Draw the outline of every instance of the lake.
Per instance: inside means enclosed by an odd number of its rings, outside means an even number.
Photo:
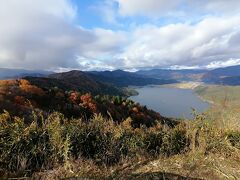
[[[140,103],[141,105],[145,105],[149,108],[158,112],[162,115],[168,117],[183,118],[187,118],[189,119],[193,117],[191,113],[192,109],[190,108],[194,108],[199,112],[204,112],[209,106],[209,104],[200,99],[194,92],[193,90],[189,89],[170,88],[166,87],[152,86],[147,86],[145,87],[136,88],[134,89],[138,91],[139,95],[135,96],[131,96],[130,99]]]

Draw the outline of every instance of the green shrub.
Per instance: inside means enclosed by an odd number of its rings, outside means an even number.
[[[145,137],[144,141],[146,150],[152,155],[159,155],[159,154],[163,155],[167,155],[167,156],[171,155],[178,154],[185,150],[189,145],[187,137],[186,132],[185,130],[182,130],[177,127],[176,128],[169,131],[170,130],[160,130],[156,131],[156,130],[148,132],[147,131]]]

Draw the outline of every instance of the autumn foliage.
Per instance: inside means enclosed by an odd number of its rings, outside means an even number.
[[[14,101],[16,104],[21,105],[25,105],[26,103],[26,99],[22,96],[15,96]]]
[[[21,90],[27,93],[34,94],[41,96],[45,95],[45,93],[42,89],[37,87],[38,86],[32,85],[26,80],[22,79],[20,80],[19,81],[19,86]]]
[[[77,101],[79,96],[78,92],[74,91],[75,92],[71,92],[69,98],[69,100],[73,103],[77,103]]]
[[[92,96],[88,93],[86,94],[81,96],[80,98],[82,103],[79,105],[81,105],[86,108],[89,108],[92,112],[96,113],[97,111],[97,109],[96,104],[92,98]]]
[[[63,113],[67,117],[72,118],[85,117],[87,121],[91,117],[96,113],[101,113],[104,117],[113,119],[117,122],[121,122],[129,117],[132,119],[132,124],[135,128],[139,127],[143,124],[149,127],[155,124],[156,120],[162,123],[169,123],[169,125],[174,124],[173,121],[167,120],[158,113],[147,109],[147,108],[124,97],[118,96],[114,96],[102,95],[94,96],[89,93],[82,93],[78,91],[64,91],[56,86],[49,88],[41,88],[35,85],[32,85],[29,81],[24,79],[16,80],[0,81],[0,109],[5,109],[9,111],[14,115],[22,116],[24,114],[25,116],[35,108],[39,109],[45,112],[44,114],[47,116],[47,114],[56,111]]]

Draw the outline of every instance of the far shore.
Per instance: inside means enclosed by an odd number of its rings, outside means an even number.
[[[183,82],[171,84],[161,85],[161,87],[169,87],[173,88],[186,89],[194,89],[199,86],[201,85],[205,85],[204,84],[203,82],[194,82],[190,81],[192,82]]]
[[[163,85],[160,86],[165,87],[177,88],[181,89],[189,89],[193,90],[199,86],[201,85],[205,85],[204,84],[203,82],[194,82],[190,81],[192,82],[183,82],[171,84]],[[197,95],[201,100],[210,104],[212,105],[216,104],[213,101],[209,100],[208,100],[204,98],[198,94],[196,93]]]

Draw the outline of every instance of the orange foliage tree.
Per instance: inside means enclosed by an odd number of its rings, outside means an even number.
[[[96,112],[97,110],[96,104],[92,98],[91,94],[88,93],[83,95],[80,97],[80,99],[82,103],[80,105],[86,108],[89,108],[92,112]]]
[[[19,86],[21,90],[27,93],[34,94],[41,96],[45,95],[45,92],[40,88],[34,85],[31,85],[29,82],[29,81],[22,79],[20,80],[19,81]]]

